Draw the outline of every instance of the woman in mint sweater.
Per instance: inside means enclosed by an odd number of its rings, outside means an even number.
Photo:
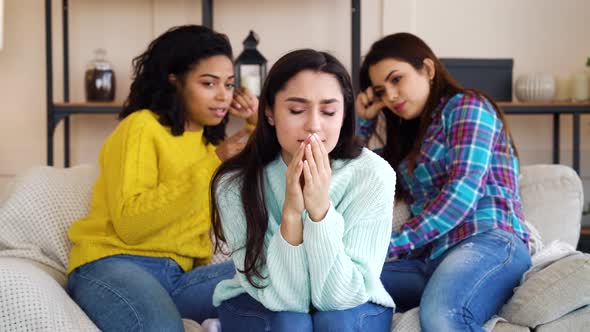
[[[254,133],[242,152],[222,164],[213,179],[211,191],[213,227],[216,237],[227,243],[237,270],[236,276],[219,284],[213,294],[223,330],[258,331],[328,331],[389,331],[394,303],[379,279],[390,236],[395,182],[395,174],[387,162],[367,149],[362,149],[355,139],[354,97],[349,76],[340,62],[329,54],[307,49],[292,52],[280,58],[271,70],[262,90],[258,111],[259,121]]]

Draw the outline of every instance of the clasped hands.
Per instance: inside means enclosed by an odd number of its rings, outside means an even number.
[[[317,222],[323,220],[327,213],[330,206],[329,193],[331,177],[331,169],[329,155],[317,134],[312,134],[304,141],[300,145],[296,153],[289,163],[286,174],[286,188],[285,201],[283,207],[283,215],[292,218],[291,220],[300,220],[303,211],[306,209],[311,220]]]

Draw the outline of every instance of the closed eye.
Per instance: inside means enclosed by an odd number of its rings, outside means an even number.
[[[290,113],[293,114],[300,114],[304,112],[304,110],[302,109],[289,109]]]
[[[325,111],[321,113],[325,114],[323,115],[330,116],[334,116],[336,112],[334,111],[329,112],[331,111]]]
[[[384,95],[385,91],[385,89],[381,88],[375,88],[374,91],[375,96],[380,98],[380,97]]]

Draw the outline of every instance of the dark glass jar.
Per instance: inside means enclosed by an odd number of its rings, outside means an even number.
[[[106,52],[104,49],[97,49],[95,52],[95,56],[94,60],[90,62],[85,73],[85,86],[86,100],[90,102],[104,102],[113,101],[115,97],[115,90],[116,86],[115,81],[115,75],[110,64],[105,60]]]

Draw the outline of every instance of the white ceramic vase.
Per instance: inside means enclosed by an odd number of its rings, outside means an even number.
[[[555,93],[555,81],[552,75],[544,73],[535,73],[533,74],[527,74],[519,76],[515,84],[515,94],[518,100],[522,102],[544,102],[551,101]]]

